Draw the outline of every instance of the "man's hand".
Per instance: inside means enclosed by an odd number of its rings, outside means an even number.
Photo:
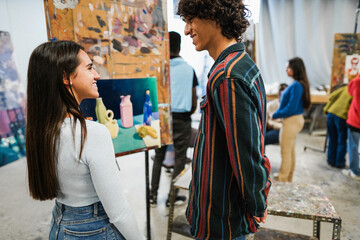
[[[266,222],[267,214],[267,208],[264,213],[264,216],[262,217],[256,217],[254,216],[255,221],[258,223],[265,223]]]

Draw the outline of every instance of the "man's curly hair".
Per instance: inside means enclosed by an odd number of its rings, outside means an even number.
[[[178,6],[177,14],[186,19],[190,20],[196,17],[200,19],[210,20],[214,21],[221,26],[222,34],[229,39],[234,38],[238,41],[241,41],[242,37],[241,36],[249,25],[247,18],[250,16],[251,12],[249,11],[241,0],[180,0]]]

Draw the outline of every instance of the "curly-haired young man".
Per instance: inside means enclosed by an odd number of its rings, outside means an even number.
[[[269,178],[270,170],[270,162],[264,154],[264,132],[266,125],[266,96],[262,79],[258,68],[244,49],[244,45],[241,41],[241,34],[244,33],[249,24],[247,19],[249,11],[241,0],[180,0],[178,6],[178,13],[185,21],[185,34],[190,36],[197,51],[207,50],[215,62],[210,71],[206,94],[200,105],[202,115],[194,150],[192,177],[189,202],[186,214],[191,227],[191,232],[196,239],[245,239],[246,234],[257,231],[259,222],[265,222],[266,217],[267,197],[271,183]]]

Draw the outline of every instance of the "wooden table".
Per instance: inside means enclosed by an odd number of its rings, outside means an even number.
[[[340,217],[336,212],[334,208],[319,186],[308,184],[300,184],[276,182],[272,184],[268,197],[268,214],[280,216],[304,219],[313,220],[313,236],[320,239],[320,222],[328,222],[333,223],[333,228],[332,239],[340,239],[341,227],[341,223],[342,221]]]
[[[329,98],[329,94],[322,95],[318,94],[311,94],[310,97],[311,103],[314,104],[325,104],[327,103]],[[278,98],[278,94],[267,94],[266,97],[267,97],[267,101],[273,100],[277,98]]]
[[[311,109],[312,112],[310,117],[309,120],[310,122],[309,131],[310,135],[314,129],[317,119],[321,116],[324,105],[328,102],[329,96],[329,94],[323,95],[315,94],[311,94],[310,99],[311,97],[311,102],[312,106]],[[270,101],[275,99],[278,98],[278,94],[267,94],[267,101]],[[307,148],[312,148],[310,147],[309,147]]]

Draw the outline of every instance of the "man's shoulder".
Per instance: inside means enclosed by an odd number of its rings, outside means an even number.
[[[252,76],[259,73],[259,70],[254,62],[249,55],[245,52],[238,52],[237,54],[233,54],[228,56],[225,60],[225,71],[227,76],[233,78],[242,78],[244,79]]]
[[[171,69],[171,68],[176,69],[183,69],[188,71],[189,70],[193,70],[193,67],[182,58],[181,57],[177,57],[177,58],[170,59],[170,71]]]

